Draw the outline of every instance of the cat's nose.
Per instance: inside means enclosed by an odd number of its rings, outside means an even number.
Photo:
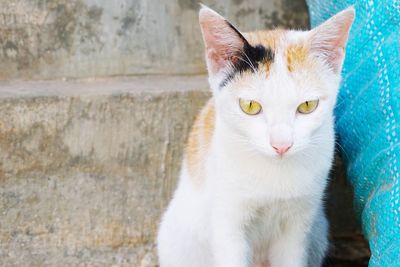
[[[276,152],[278,155],[282,156],[292,147],[293,143],[293,136],[292,132],[293,132],[291,125],[287,123],[278,123],[280,124],[276,124],[272,125],[269,134],[270,134],[269,138],[269,142]]]
[[[293,144],[271,144],[271,145],[280,156],[284,156],[282,155],[284,154],[291,148]]]

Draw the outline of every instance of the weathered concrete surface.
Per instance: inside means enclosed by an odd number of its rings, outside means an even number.
[[[209,97],[206,77],[200,76],[179,77],[167,76],[150,76],[137,78],[60,82],[0,82],[0,266],[125,266],[154,267],[157,263],[154,241],[160,215],[168,202],[175,187],[181,160],[183,145],[192,122],[198,110]],[[337,266],[356,266],[353,262],[364,262],[368,257],[368,248],[360,237],[360,230],[353,213],[351,192],[346,185],[342,169],[339,164],[333,173],[327,206],[330,219],[333,244],[331,262],[348,262]]]
[[[0,266],[112,266],[154,266],[156,262],[153,243],[159,217],[169,198],[174,187],[180,163],[182,147],[195,114],[208,97],[206,77],[161,77],[153,78],[141,78],[125,80],[64,83],[60,82],[34,83],[7,83],[0,86]],[[56,86],[63,94],[53,93]],[[147,86],[157,89],[148,91]]]
[[[19,79],[43,79],[72,78],[163,73],[204,73],[203,46],[197,19],[198,0],[170,0],[166,1],[126,0],[0,0],[0,80]],[[277,26],[303,28],[308,27],[308,18],[305,0],[209,0],[204,2],[228,17],[243,31],[267,28]]]

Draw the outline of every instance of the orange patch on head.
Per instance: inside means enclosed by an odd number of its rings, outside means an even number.
[[[195,178],[197,182],[199,182],[197,178],[201,178],[201,173],[202,167],[205,162],[206,155],[212,140],[213,132],[214,134],[215,116],[215,111],[214,102],[211,98],[199,114],[191,130],[185,152],[185,158],[187,165],[188,171],[192,178]]]
[[[255,45],[260,44],[266,47],[270,47],[274,52],[281,42],[281,38],[285,35],[286,31],[281,29],[275,29],[277,30],[261,31],[257,31],[244,34],[246,39],[251,45]]]
[[[307,58],[308,52],[308,48],[303,45],[298,44],[294,45],[291,45],[287,48],[286,53],[287,65],[289,72],[293,72],[296,67],[300,67],[305,65]]]
[[[266,62],[264,65],[265,73],[268,75],[270,71],[272,63],[270,62]]]

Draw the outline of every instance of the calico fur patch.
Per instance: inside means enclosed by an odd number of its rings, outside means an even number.
[[[243,41],[244,45],[242,51],[238,51],[234,56],[235,58],[232,59],[233,65],[233,71],[227,75],[227,76],[221,83],[219,87],[221,88],[225,86],[237,75],[247,71],[255,72],[259,67],[261,63],[266,66],[270,66],[274,60],[274,53],[270,47],[259,44],[254,46],[249,43],[246,39],[233,25],[226,21],[226,22],[238,35]]]

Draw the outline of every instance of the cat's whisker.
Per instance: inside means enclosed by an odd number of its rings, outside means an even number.
[[[256,68],[252,62],[252,61],[246,53],[241,49],[233,48],[232,51],[235,55],[233,58],[237,58],[242,61],[246,63],[253,71],[255,74],[257,70]],[[240,54],[245,56],[247,60],[239,56],[238,57],[238,53],[240,56]]]
[[[257,71],[253,64],[251,63],[252,62],[245,59],[242,57],[235,55],[237,56],[232,57],[235,58],[236,58],[245,63],[252,69],[254,73]],[[247,55],[243,53],[243,54],[247,56]],[[234,67],[235,69],[235,66]]]
[[[252,62],[247,54],[243,51],[240,52],[245,56],[246,56],[247,59],[250,64],[249,64],[252,68],[253,72],[255,73],[257,72],[256,68]]]
[[[349,159],[349,156],[346,151],[341,144],[337,141],[335,141],[336,148],[337,147],[340,149],[337,149],[340,154],[345,156],[345,160],[344,158],[345,161]]]

